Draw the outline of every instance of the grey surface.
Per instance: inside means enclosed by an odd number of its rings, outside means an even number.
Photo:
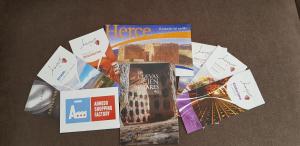
[[[108,1],[67,1],[61,2],[48,0],[44,1],[14,1],[9,0],[0,2],[0,50],[0,90],[1,94],[0,101],[0,145],[6,146],[15,145],[34,146],[47,145],[51,146],[58,145],[65,145],[82,146],[95,145],[100,146],[119,145],[119,130],[108,130],[63,134],[59,134],[59,121],[44,117],[35,117],[23,111],[32,83],[38,72],[60,44],[69,49],[68,41],[79,36],[95,30],[108,23],[133,24],[157,24],[192,23],[192,41],[224,46],[247,65],[253,73],[264,97],[266,104],[233,118],[224,121],[221,125],[191,134],[187,135],[180,121],[180,146],[197,145],[201,146],[214,145],[223,145],[227,146],[240,145],[300,145],[300,91],[299,87],[300,79],[300,25],[294,0],[229,0],[225,1],[217,0],[159,1]]]

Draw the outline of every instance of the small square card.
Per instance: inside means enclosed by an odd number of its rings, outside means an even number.
[[[97,130],[106,129],[114,129],[120,127],[119,114],[118,87],[111,87],[109,88],[85,89],[80,90],[66,91],[62,91],[60,94],[60,133],[74,132],[83,131]]]

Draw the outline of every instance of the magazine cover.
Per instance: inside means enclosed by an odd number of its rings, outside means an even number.
[[[61,91],[60,96],[60,133],[84,131],[96,130],[120,128],[119,113],[118,87],[109,87],[107,88],[85,89],[69,91]]]
[[[240,113],[253,108],[261,105],[265,103],[257,85],[253,76],[250,70],[245,71],[237,74],[230,77],[225,78],[216,82],[201,87],[182,94],[178,97],[177,101],[177,105],[184,124],[188,134],[201,129],[205,126],[218,124],[225,119],[229,117],[237,115]]]
[[[166,62],[171,63],[176,65],[176,71],[175,69],[176,76],[193,76],[193,69],[191,38],[191,24],[176,24],[174,25],[106,25],[105,29],[113,49],[116,54],[118,54],[118,61],[123,62]]]
[[[176,103],[175,102],[176,98],[174,65],[167,63],[143,63],[139,64],[120,64],[121,77],[120,78],[121,93],[120,100],[120,113],[121,117],[120,140],[121,145],[133,145],[156,144],[177,144],[179,139],[179,132]]]
[[[117,82],[119,82],[119,69],[117,61],[117,57],[113,52],[108,39],[103,28],[85,35],[74,39],[69,41],[70,45],[72,49],[73,53],[82,59],[86,62],[94,67],[107,75],[108,77]]]
[[[192,46],[193,62],[193,70],[195,75],[203,65],[208,59],[211,55],[216,49],[223,49],[227,51],[227,48],[219,47],[211,45],[204,44],[200,43],[192,42]],[[183,77],[179,77],[177,92],[177,94],[180,94],[192,80],[194,76],[181,76]]]
[[[60,91],[65,90],[88,89],[93,88],[108,87],[117,86],[117,83],[107,77],[101,72],[96,69],[68,51],[64,48],[60,46],[54,53],[43,67],[38,74],[38,78],[39,77]]]

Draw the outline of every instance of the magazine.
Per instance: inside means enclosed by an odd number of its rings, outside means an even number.
[[[113,49],[116,54],[118,54],[118,62],[166,62],[171,63],[176,65],[176,71],[175,69],[176,76],[193,76],[193,68],[191,38],[191,24],[176,24],[174,25],[106,25],[105,29]]]
[[[120,113],[121,117],[120,140],[121,145],[132,145],[155,144],[177,144],[179,139],[179,131],[176,105],[175,101],[176,97],[175,88],[175,72],[174,74],[175,66],[168,63],[142,63],[138,64],[120,64],[120,69],[121,73],[120,82],[121,91],[120,100]]]

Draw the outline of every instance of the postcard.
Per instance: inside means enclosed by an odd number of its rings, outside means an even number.
[[[69,41],[70,45],[72,49],[73,53],[86,62],[99,70],[104,73],[110,78],[117,82],[119,82],[119,69],[117,61],[117,57],[113,52],[111,47],[110,46],[109,41],[103,28],[98,30],[77,38]]]
[[[61,91],[60,96],[60,133],[97,130],[110,129],[115,129],[120,127],[119,114],[118,87],[109,87],[107,88],[85,89],[69,91]]]
[[[116,54],[118,54],[118,62],[166,62],[171,63],[176,65],[176,71],[175,69],[176,76],[193,76],[193,68],[191,38],[191,24],[175,24],[173,25],[106,25],[105,29],[113,49]]]
[[[120,82],[121,91],[120,102],[121,128],[120,126],[120,145],[133,145],[156,144],[177,144],[179,140],[179,131],[176,103],[175,78],[175,66],[168,63],[135,63],[133,64],[120,64],[120,69],[121,73]]]
[[[204,44],[200,43],[192,42],[193,61],[193,66],[194,74],[196,74],[203,65],[211,55],[213,52],[219,49],[221,49],[221,51],[227,51],[227,48],[219,47],[211,45]],[[191,84],[191,82],[194,77],[195,76],[186,76],[182,77],[179,77],[177,92],[178,94],[182,92],[184,92],[183,91],[190,82]]]
[[[52,87],[48,84],[42,81],[38,80],[34,80],[32,87],[29,94],[28,99],[26,103],[24,111],[29,112],[34,115],[47,115],[52,116],[56,118],[59,116],[59,105],[57,105],[59,98],[59,92]]]
[[[93,88],[108,87],[117,86],[117,83],[110,79],[101,72],[96,69],[79,58],[68,51],[64,48],[60,46],[54,53],[43,67],[38,74],[38,78],[39,77],[54,87],[58,90],[62,91],[63,90],[67,90],[88,89]]]
[[[188,134],[198,130],[199,130],[206,126],[218,124],[225,119],[239,114],[243,112],[251,109],[261,105],[265,103],[261,94],[254,78],[250,70],[245,71],[241,72],[234,75],[201,87],[192,90],[181,94],[177,100],[177,106]]]
[[[247,66],[231,54],[224,49],[216,49],[211,55],[195,75],[191,81],[186,87],[183,91],[184,92],[200,87],[219,80],[230,76],[245,70],[247,69]]]

